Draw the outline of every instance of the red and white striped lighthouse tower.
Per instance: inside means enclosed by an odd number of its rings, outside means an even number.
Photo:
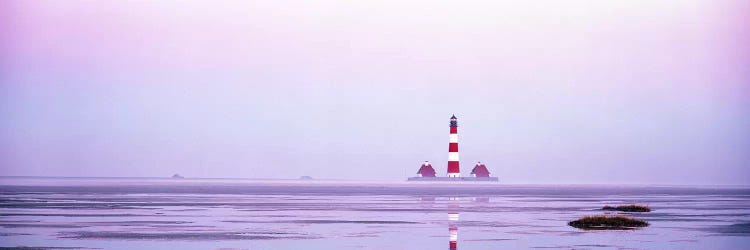
[[[447,171],[448,177],[460,177],[460,175],[458,145],[457,123],[457,119],[454,114],[450,119],[450,138],[449,145],[448,164]]]

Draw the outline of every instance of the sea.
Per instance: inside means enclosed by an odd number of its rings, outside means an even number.
[[[750,187],[732,186],[578,185],[514,185],[499,183],[356,182],[352,181],[131,178],[56,178],[4,177],[0,180],[0,249],[379,249],[459,249],[470,250],[493,249],[750,249]],[[571,227],[567,223],[585,215],[620,214],[647,221],[649,227],[627,230],[584,230]],[[630,213],[602,211],[604,205],[645,204],[653,210],[647,213]]]

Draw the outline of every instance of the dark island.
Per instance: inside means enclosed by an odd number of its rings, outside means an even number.
[[[577,220],[569,222],[568,225],[576,228],[590,230],[622,230],[633,229],[639,227],[645,227],[649,225],[649,223],[645,221],[631,218],[623,216],[617,216],[597,215],[595,216],[587,216]]]
[[[633,212],[650,212],[651,210],[648,206],[644,205],[638,205],[632,204],[634,205],[624,205],[613,207],[614,206],[609,206],[607,205],[602,208],[602,210],[612,211]]]

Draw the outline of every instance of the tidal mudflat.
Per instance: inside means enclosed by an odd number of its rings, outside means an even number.
[[[546,186],[487,184],[365,183],[326,181],[268,181],[181,179],[0,178],[0,248],[53,249],[444,249],[453,246],[459,249],[521,249],[526,248],[579,249],[750,249],[750,189],[743,187],[593,186]],[[649,222],[649,226],[632,230],[581,230],[568,226],[568,222],[585,215],[622,214]],[[648,213],[628,213],[600,210],[603,206],[613,204],[646,204],[653,210]]]

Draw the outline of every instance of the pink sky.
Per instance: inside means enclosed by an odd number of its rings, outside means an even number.
[[[596,183],[606,178],[617,183],[748,184],[750,153],[750,36],[750,4],[746,1],[590,1],[467,1],[455,2],[411,1],[2,1],[0,12],[0,175],[111,176],[168,176],[176,172],[193,177],[296,177],[304,174],[322,178],[400,180],[412,175],[424,160],[432,161],[439,173],[444,173],[448,140],[447,120],[453,112],[458,116],[463,172],[480,159],[504,181],[522,183]]]

